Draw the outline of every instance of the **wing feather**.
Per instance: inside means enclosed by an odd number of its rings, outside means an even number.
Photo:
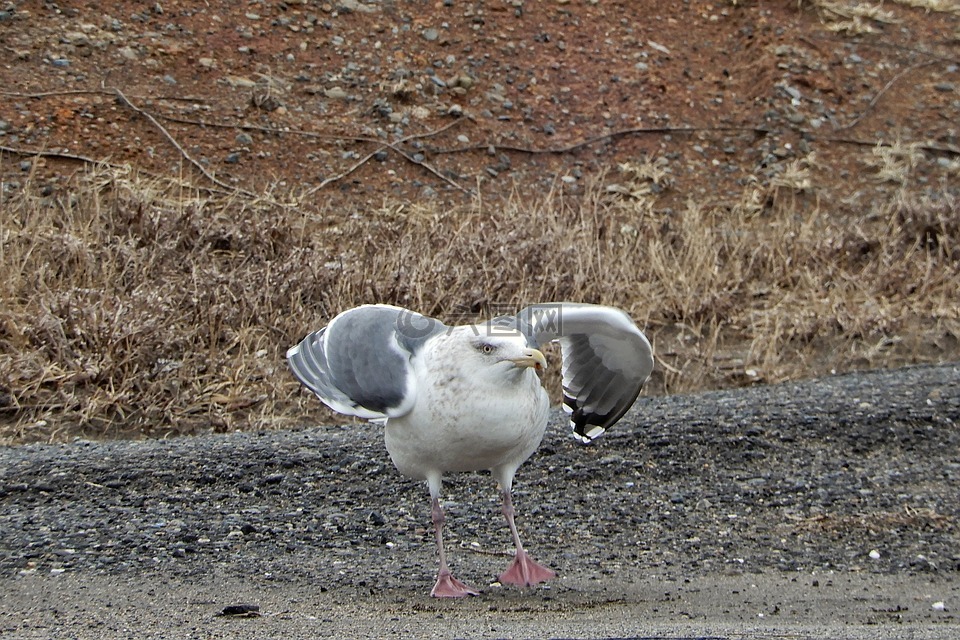
[[[376,420],[403,415],[411,410],[416,398],[416,381],[410,360],[427,340],[446,329],[440,322],[401,308],[384,305],[365,305],[340,313],[326,327],[311,333],[287,352],[287,361],[294,375],[332,409],[345,414]]]
[[[634,403],[654,367],[652,348],[644,335],[627,314],[618,309],[606,306],[570,303],[549,303],[528,306],[514,318],[500,318],[493,321],[494,325],[518,327],[527,337],[535,347],[557,339],[560,343],[563,363],[561,367],[565,409],[569,412],[574,436],[582,442],[591,442],[619,420]]]

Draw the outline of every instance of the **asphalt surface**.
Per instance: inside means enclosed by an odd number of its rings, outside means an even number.
[[[464,601],[438,601],[428,597],[436,565],[426,489],[397,475],[384,451],[379,428],[367,424],[175,439],[34,445],[0,449],[0,638],[223,638],[390,637],[663,637],[960,638],[960,364],[825,377],[812,381],[696,395],[641,399],[624,420],[592,447],[573,443],[558,412],[539,451],[517,474],[518,522],[528,550],[561,575],[547,586],[525,590],[502,587],[494,579],[509,561],[510,546],[492,481],[487,474],[454,475],[446,485],[449,555],[455,574],[484,593]],[[219,616],[226,606],[255,604],[258,616]]]

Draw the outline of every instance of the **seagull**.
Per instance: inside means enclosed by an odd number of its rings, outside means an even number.
[[[624,311],[606,306],[571,303],[546,303],[528,306],[513,316],[501,316],[484,323],[454,326],[409,310],[382,304],[360,306],[343,312],[288,350],[286,358],[295,376],[333,410],[384,424],[386,449],[400,474],[427,482],[439,562],[437,581],[430,594],[435,597],[466,597],[480,593],[454,577],[447,562],[442,535],[445,517],[439,500],[444,473],[489,470],[500,487],[503,512],[515,549],[512,562],[499,577],[500,583],[529,588],[557,576],[554,571],[536,562],[523,548],[515,521],[512,490],[515,473],[540,445],[548,422],[550,401],[538,374],[546,369],[547,360],[538,347],[557,340],[561,349],[564,408],[569,413],[573,436],[582,443],[591,443],[629,410],[655,366],[649,341]]]

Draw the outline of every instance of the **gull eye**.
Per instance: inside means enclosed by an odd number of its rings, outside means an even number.
[[[484,354],[489,354],[494,353],[495,349],[492,345],[488,344],[484,344],[480,345],[479,350]]]

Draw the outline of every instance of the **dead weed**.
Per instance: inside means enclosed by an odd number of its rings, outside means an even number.
[[[260,201],[201,191],[177,181],[153,179],[107,167],[92,168],[69,185],[46,195],[30,183],[3,202],[0,242],[0,439],[5,442],[148,434],[154,436],[212,430],[274,427],[328,418],[287,373],[282,355],[287,347],[343,309],[368,301],[403,305],[454,323],[470,321],[536,301],[573,300],[616,305],[627,309],[653,340],[660,365],[650,386],[655,394],[809,376],[819,372],[944,359],[940,339],[956,344],[960,329],[957,301],[960,264],[960,206],[951,193],[915,195],[902,188],[899,196],[853,221],[824,211],[810,182],[811,158],[771,185],[752,185],[735,204],[691,203],[679,212],[656,208],[657,192],[671,187],[663,160],[624,165],[617,174],[598,176],[583,196],[568,196],[561,185],[535,198],[517,193],[504,208],[492,209],[481,202],[447,211],[428,204],[386,205],[378,210],[333,211],[314,204],[282,204],[275,194]]]

